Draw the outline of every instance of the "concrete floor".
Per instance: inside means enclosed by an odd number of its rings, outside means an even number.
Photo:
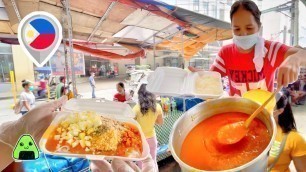
[[[116,92],[116,85],[119,81],[123,81],[125,80],[121,78],[117,78],[115,79],[111,79],[107,80],[103,79],[104,80],[96,79],[96,96],[99,98],[104,98],[108,100],[112,100],[113,96]],[[22,115],[16,115],[14,114],[12,109],[10,108],[14,103],[13,99],[8,99],[4,100],[0,100],[0,125],[4,122],[18,119]],[[296,121],[297,127],[299,132],[301,132],[306,139],[306,105],[303,106],[293,107],[294,114]],[[163,172],[174,172],[179,171],[179,167],[177,163],[172,159],[171,158],[165,162],[160,164],[161,168],[160,171]],[[79,92],[83,97],[81,98],[91,98],[91,88],[89,84],[85,81],[84,83],[80,83],[76,86]],[[292,171],[296,171],[295,170],[292,163],[291,167]],[[126,91],[127,90],[131,89],[131,87],[127,85]],[[41,102],[37,102],[37,104],[43,103]]]

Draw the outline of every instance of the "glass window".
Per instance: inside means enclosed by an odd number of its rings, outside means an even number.
[[[206,15],[208,15],[209,9],[209,3],[205,1],[203,3],[203,13]]]
[[[225,10],[224,9],[220,9],[219,12],[219,18],[220,20],[224,20],[225,19],[225,15],[223,14],[225,14]]]
[[[182,62],[181,58],[175,57],[166,57],[168,58],[164,58],[164,66],[171,67],[180,67],[182,63]]]
[[[216,18],[217,16],[217,12],[216,5],[212,4],[210,7],[210,12],[209,16]]]
[[[199,2],[200,4],[199,0],[193,0],[193,11],[199,12]]]
[[[10,82],[10,71],[14,71],[14,68],[13,59],[11,45],[7,44],[4,44],[0,43],[0,82]]]

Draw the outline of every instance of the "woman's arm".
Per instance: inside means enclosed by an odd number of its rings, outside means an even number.
[[[0,171],[3,171],[7,166],[13,162],[12,156],[13,148],[7,145],[0,141],[1,152],[0,157],[1,161],[0,166]]]
[[[285,55],[285,59],[286,59],[292,55],[297,54],[295,53],[300,53],[305,54],[306,52],[306,50],[305,50],[301,48],[298,48],[292,47],[288,49]],[[305,61],[305,59],[302,59],[306,57],[300,57],[301,59],[299,60]]]
[[[305,172],[306,170],[306,154],[305,156],[297,157],[293,157],[293,161],[296,169],[297,171],[298,172]]]
[[[298,79],[299,70],[300,66],[305,66],[306,64],[306,50],[297,48],[289,48],[285,54],[285,59],[278,69],[277,79],[278,87],[278,88],[283,87],[281,86],[287,87],[289,83],[292,83]]]
[[[29,112],[31,109],[29,104],[28,101],[23,101],[23,107],[24,105]]]
[[[159,114],[156,120],[156,124],[161,125],[164,123],[163,114],[161,114],[163,113]]]
[[[158,115],[156,120],[155,123],[159,125],[162,125],[164,121],[163,116],[163,112],[162,107],[158,104],[157,103],[156,110],[156,114]]]
[[[0,155],[0,171],[4,171],[2,170],[14,161],[13,160],[12,156],[14,147],[17,142],[19,137],[23,134],[23,123],[18,123],[21,121],[26,117],[24,116],[23,116],[17,120],[13,121],[11,121],[0,124],[0,148],[1,152]]]

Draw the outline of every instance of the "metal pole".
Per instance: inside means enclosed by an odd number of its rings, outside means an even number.
[[[12,5],[14,9],[19,22],[21,21],[21,17],[16,3],[15,0],[11,0]]]
[[[294,13],[295,17],[294,18],[294,45],[299,45],[299,0],[295,0],[295,4]]]
[[[153,37],[153,68],[155,71],[156,68],[156,66],[155,57],[156,59],[155,54],[156,50],[155,39],[155,34]]]
[[[117,2],[112,2],[109,6],[104,14],[100,19],[96,25],[94,29],[91,33],[87,40],[89,42],[96,32],[102,23],[108,16],[113,7],[115,6]]]
[[[65,71],[64,69],[66,77],[66,80],[69,84],[70,80],[69,70],[68,59],[68,53],[66,43],[66,34],[64,25],[65,23],[65,18],[63,15],[62,20],[63,31],[62,29],[63,33],[63,39],[64,37],[63,42],[64,49],[65,65]]]
[[[299,15],[299,0],[292,0],[291,11],[291,26],[290,30],[291,36],[291,45],[293,46],[298,45],[299,42],[298,37],[299,33],[298,35],[298,31],[299,23],[298,25]]]
[[[72,20],[70,12],[70,2],[69,0],[65,0],[66,18],[67,16],[68,31],[69,53],[71,65],[72,84],[73,88],[73,92],[75,96],[77,95],[76,86],[76,82],[74,66],[74,58],[72,38],[73,38],[72,29]]]
[[[287,26],[285,24],[283,32],[283,43],[286,44],[287,36]]]
[[[4,73],[2,62],[3,63],[2,61],[1,65],[2,77],[3,82],[5,82],[5,78]]]
[[[17,101],[17,97],[16,99],[17,95],[16,91],[17,92],[16,90],[15,77],[14,71],[10,71],[10,78],[12,86],[12,91],[14,99],[14,103],[15,105]]]
[[[141,44],[142,46],[145,42],[146,44],[146,41],[150,40],[153,36],[158,34],[162,32],[171,27],[175,26],[175,23],[173,23],[167,26],[161,30],[150,36],[141,42]]]
[[[186,101],[185,103],[186,99],[185,96],[184,98],[183,96],[183,112],[186,112]]]
[[[183,34],[184,36],[184,31],[182,28],[181,34],[182,48],[181,52],[182,51],[181,53],[182,55],[182,63],[184,63],[184,39]]]

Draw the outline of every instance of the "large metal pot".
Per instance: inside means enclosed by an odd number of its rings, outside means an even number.
[[[248,114],[252,114],[260,105],[248,99],[240,98],[225,98],[221,99],[213,100],[199,104],[188,111],[181,116],[175,123],[172,130],[170,135],[170,139],[169,143],[172,155],[179,164],[183,172],[192,171],[192,172],[199,171],[204,171],[192,167],[183,162],[180,158],[181,147],[188,133],[197,125],[202,121],[214,115],[227,112],[240,112]],[[231,171],[254,172],[262,172],[266,171],[267,167],[268,159],[268,153],[275,139],[276,135],[276,124],[272,115],[265,109],[258,117],[266,126],[271,136],[271,139],[266,149],[256,158],[246,164],[236,168],[224,171]]]

